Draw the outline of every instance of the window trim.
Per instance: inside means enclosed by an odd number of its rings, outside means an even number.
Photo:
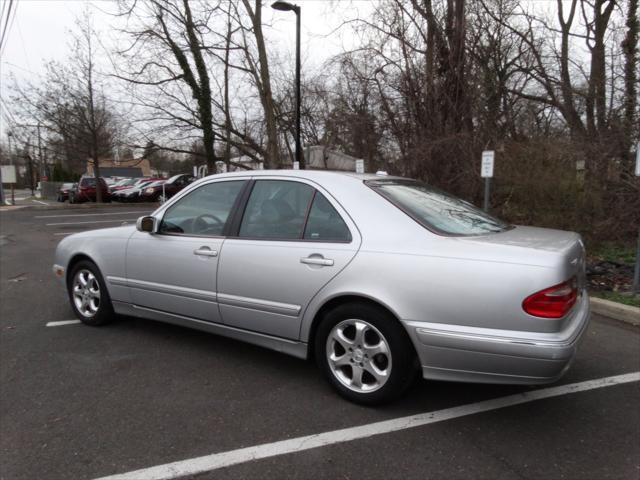
[[[381,179],[376,179],[372,180],[364,180],[363,183],[390,203],[427,230],[435,235],[454,238],[459,237],[476,237],[497,234],[511,230],[516,227],[505,222],[505,229],[498,232],[473,233],[471,234],[453,233],[442,230],[426,221],[414,214],[387,194],[377,187],[381,184],[408,184],[413,183],[417,184],[421,182],[413,180],[405,179],[398,180],[394,179],[385,180]]]
[[[226,238],[241,240],[256,241],[287,242],[312,243],[325,243],[348,244],[353,243],[354,237],[348,223],[344,219],[342,214],[338,211],[325,194],[321,193],[317,187],[306,181],[300,181],[306,179],[279,177],[275,178],[263,177],[254,178],[249,181],[251,185],[245,189],[245,196],[239,210],[234,217],[234,221]],[[299,183],[308,186],[313,189],[313,193],[307,206],[302,232],[300,238],[294,238],[286,237],[282,238],[270,237],[271,238],[239,236],[239,232],[251,194],[255,185],[258,181],[285,181]],[[349,232],[349,240],[342,240],[306,239],[303,237],[307,227],[308,219],[315,197],[318,192],[324,196],[337,213]]]
[[[236,210],[241,204],[241,199],[247,189],[247,187],[251,180],[244,178],[231,178],[227,179],[222,179],[218,181],[208,182],[201,185],[188,191],[161,211],[161,215],[158,221],[158,231],[154,233],[157,235],[178,237],[195,238],[202,238],[223,239],[227,237],[226,232],[229,230],[230,222],[234,219]],[[201,235],[188,233],[168,232],[161,231],[160,228],[168,211],[182,200],[198,190],[207,186],[231,181],[243,183],[238,194],[231,207],[230,212],[223,226],[221,235]]]

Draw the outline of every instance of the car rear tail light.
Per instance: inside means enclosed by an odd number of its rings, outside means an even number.
[[[528,297],[524,300],[522,305],[525,312],[533,316],[545,318],[562,318],[568,313],[576,302],[578,294],[577,279],[574,277],[562,283],[540,291]]]

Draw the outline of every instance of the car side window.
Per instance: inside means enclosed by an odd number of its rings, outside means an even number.
[[[299,182],[279,180],[258,180],[254,185],[243,216],[239,232],[239,237],[252,238],[279,239],[302,239],[305,221],[314,190],[311,186]]]
[[[304,239],[320,241],[351,242],[351,235],[349,230],[342,218],[335,209],[321,193],[316,191],[308,217],[304,233]]]
[[[204,185],[194,190],[180,199],[165,212],[158,233],[191,235],[200,236],[221,236],[226,222],[236,199],[241,191],[244,181],[224,181]]]

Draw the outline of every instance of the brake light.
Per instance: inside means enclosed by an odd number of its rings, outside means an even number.
[[[526,298],[522,304],[524,311],[533,316],[545,318],[562,318],[567,314],[576,302],[578,294],[577,279],[574,277],[562,283],[540,291]]]

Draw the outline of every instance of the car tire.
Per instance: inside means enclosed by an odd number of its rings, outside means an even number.
[[[68,278],[67,289],[71,305],[78,319],[87,325],[94,326],[98,326],[106,324],[112,321],[115,315],[111,301],[103,278],[98,268],[93,262],[87,260],[83,260],[75,264]]]
[[[405,330],[391,314],[382,308],[364,302],[343,304],[326,313],[319,324],[314,341],[314,350],[317,364],[329,382],[339,394],[353,402],[366,405],[377,405],[389,402],[401,396],[417,375],[414,348]]]

